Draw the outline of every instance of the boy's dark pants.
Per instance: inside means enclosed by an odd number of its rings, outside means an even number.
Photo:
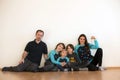
[[[69,71],[69,67],[67,63],[65,66],[57,65],[58,69],[60,69],[60,71],[64,71],[64,69],[68,69]]]
[[[73,68],[73,70],[79,70],[79,66],[77,62],[71,62],[68,64],[70,68]]]

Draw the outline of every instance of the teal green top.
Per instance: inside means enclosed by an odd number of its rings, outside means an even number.
[[[48,56],[52,63],[61,65],[61,63],[56,60],[55,61],[54,55],[59,53],[55,50],[52,50],[49,54]]]
[[[99,47],[98,41],[96,40],[94,40],[94,44],[90,44],[89,42],[89,48],[92,49],[98,49]],[[74,50],[77,55],[78,55],[78,51],[77,51],[80,46],[81,46],[81,47],[86,45],[81,45],[79,44],[75,46],[75,50]],[[94,59],[92,59],[88,62],[90,62]]]
[[[96,40],[94,40],[94,44],[90,44],[89,42],[89,48],[92,49],[98,49],[99,47],[98,41]],[[77,51],[80,46],[84,46],[85,45],[81,45],[79,44],[75,46],[75,51],[74,49],[75,53],[79,53]]]
[[[67,57],[59,57],[57,60],[59,63],[60,59],[66,59],[68,64],[69,60],[69,58]]]

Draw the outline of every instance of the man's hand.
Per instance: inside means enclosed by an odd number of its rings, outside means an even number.
[[[22,57],[20,61],[19,60],[19,64],[25,63],[24,62],[24,60],[28,54],[28,52],[24,51],[22,55]]]
[[[22,59],[19,61],[19,65],[20,64],[24,63],[24,59]]]

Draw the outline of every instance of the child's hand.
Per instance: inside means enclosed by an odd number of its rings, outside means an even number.
[[[61,66],[64,66],[64,63],[62,61]]]
[[[66,62],[62,62],[64,63],[65,66],[66,64]]]
[[[65,66],[66,64],[67,63],[63,62],[62,61],[61,66]]]
[[[91,36],[91,39],[96,39],[95,36]]]

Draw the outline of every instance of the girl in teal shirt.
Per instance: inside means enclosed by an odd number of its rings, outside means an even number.
[[[44,67],[40,68],[40,72],[53,71],[58,71],[58,69],[56,65],[60,65],[63,66],[66,64],[64,62],[60,62],[56,60],[60,57],[60,53],[64,48],[65,50],[65,46],[64,43],[59,43],[55,46],[57,47],[53,50],[51,50],[48,56],[48,58],[45,63]]]
[[[92,44],[88,43],[87,39],[85,34],[81,34],[78,39],[78,45],[75,46],[75,54],[76,52],[79,57],[79,60],[82,64],[83,62],[84,67],[88,67],[88,70],[93,71],[99,70],[103,70],[104,69],[100,66],[102,66],[102,62],[103,52],[101,48],[99,48],[98,42],[94,36],[93,36],[90,38],[94,40],[94,44]],[[92,56],[91,53],[90,49],[97,49],[96,54],[95,52],[95,56]]]

